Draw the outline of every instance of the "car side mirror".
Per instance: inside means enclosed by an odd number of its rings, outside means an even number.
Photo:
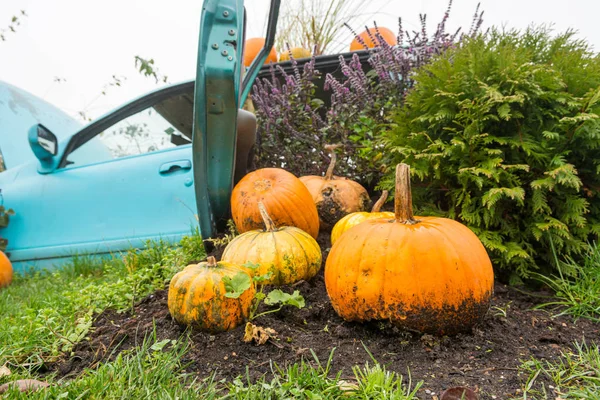
[[[48,161],[58,153],[58,139],[53,133],[41,124],[36,124],[29,131],[29,142],[33,152],[40,161]]]

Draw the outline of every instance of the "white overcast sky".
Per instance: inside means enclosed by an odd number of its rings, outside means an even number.
[[[134,68],[134,55],[155,59],[157,67],[174,83],[194,78],[201,6],[203,0],[102,0],[0,0],[0,29],[6,28],[12,16],[22,9],[28,14],[15,34],[7,33],[7,41],[0,43],[0,80],[13,84],[47,100],[74,116],[81,110],[85,110],[93,117],[97,117],[117,106],[158,87],[152,79],[142,77]],[[553,24],[556,32],[572,28],[579,30],[579,37],[588,39],[596,49],[600,49],[600,0],[481,0],[481,6],[484,11],[484,28],[492,25],[523,28],[531,24]],[[399,15],[405,22],[405,28],[417,29],[419,13],[427,13],[430,30],[434,30],[446,7],[448,0],[365,0],[364,23],[376,20],[380,26],[388,26],[395,32]],[[249,15],[247,37],[262,36],[269,0],[245,0]],[[452,31],[460,26],[468,28],[478,0],[455,0],[448,27]],[[104,86],[112,80],[112,75],[127,77],[121,88],[109,88],[106,96],[99,96]],[[61,83],[54,83],[56,77],[67,80]]]

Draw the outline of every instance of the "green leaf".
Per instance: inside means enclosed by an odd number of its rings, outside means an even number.
[[[305,305],[305,301],[302,295],[296,290],[291,295],[282,291],[279,289],[275,289],[268,294],[264,301],[268,305],[277,305],[277,304],[294,306],[298,308],[303,308]]]
[[[232,278],[226,276],[222,278],[225,286],[226,290],[225,296],[229,298],[238,298],[247,290],[251,287],[252,283],[250,276],[244,272],[239,272]]]
[[[268,272],[268,273],[258,276],[254,276],[253,278],[254,282],[261,283],[262,283],[272,278],[273,272]]]
[[[249,269],[253,270],[253,271],[258,269],[260,266],[261,265],[257,263],[253,263],[249,261],[242,265],[242,266]]]

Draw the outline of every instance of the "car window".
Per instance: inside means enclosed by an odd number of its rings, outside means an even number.
[[[66,168],[78,167],[94,163],[113,160],[123,157],[149,153],[191,143],[193,116],[193,88],[190,91],[164,99],[154,105],[127,117],[98,133],[90,140],[79,147],[68,155]],[[81,157],[81,153],[86,153],[86,157]],[[94,150],[90,151],[93,145]]]

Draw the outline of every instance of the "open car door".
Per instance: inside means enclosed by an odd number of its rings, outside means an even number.
[[[201,233],[204,240],[212,238],[223,229],[230,214],[230,198],[233,187],[236,155],[238,110],[245,101],[251,89],[251,85],[265,61],[274,41],[280,5],[280,0],[271,0],[265,44],[242,79],[243,66],[243,50],[245,38],[245,12],[242,0],[205,0],[201,17],[200,34],[195,92],[192,147],[193,153],[193,171],[198,215]]]

